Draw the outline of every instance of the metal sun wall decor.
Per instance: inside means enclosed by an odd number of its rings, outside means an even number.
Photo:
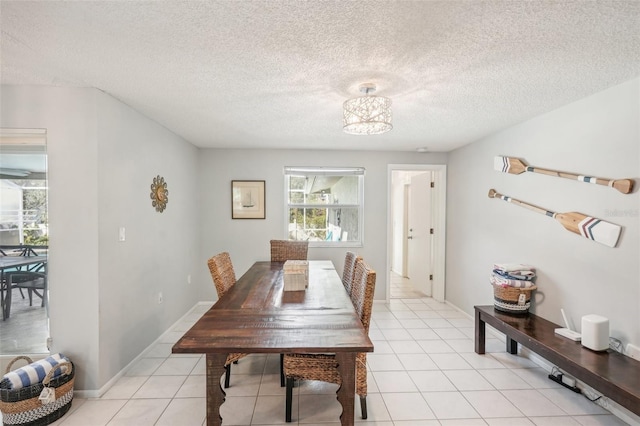
[[[164,178],[158,175],[159,176],[154,177],[151,186],[151,190],[150,197],[152,201],[152,205],[156,211],[162,213],[165,209],[168,202],[168,195],[167,184],[164,179]]]

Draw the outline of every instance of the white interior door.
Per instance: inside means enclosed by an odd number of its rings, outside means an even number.
[[[408,277],[413,288],[428,296],[432,296],[432,287],[429,277],[432,272],[431,235],[431,173],[427,172],[413,176],[409,187],[407,253],[408,271]]]

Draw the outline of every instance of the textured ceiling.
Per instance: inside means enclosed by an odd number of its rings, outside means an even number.
[[[640,75],[640,1],[309,1],[4,1],[0,1],[2,83],[95,87],[123,101],[199,147],[409,150],[427,146],[430,151],[447,151]],[[394,129],[385,135],[355,136],[342,133],[342,102],[358,94],[358,85],[367,82],[378,84],[378,94],[392,98]]]

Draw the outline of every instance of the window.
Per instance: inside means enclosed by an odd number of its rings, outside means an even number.
[[[287,201],[286,222],[288,238],[292,240],[308,240],[311,246],[361,246],[363,239],[362,227],[363,219],[363,188],[364,168],[289,167],[285,167],[285,197]]]

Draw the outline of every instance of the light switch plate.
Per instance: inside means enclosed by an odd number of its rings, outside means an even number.
[[[120,227],[119,230],[119,239],[117,239],[121,242],[124,242],[126,239],[126,232],[125,227]]]

